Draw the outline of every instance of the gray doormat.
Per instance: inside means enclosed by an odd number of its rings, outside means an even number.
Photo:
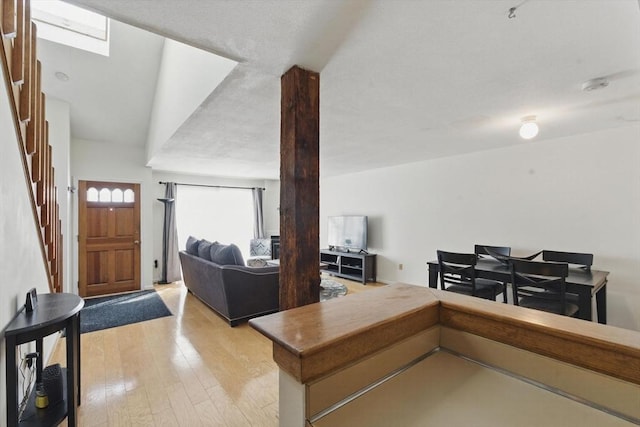
[[[85,299],[85,304],[80,314],[80,323],[81,333],[96,331],[154,319],[172,315],[171,313],[155,290],[145,290],[137,292]]]

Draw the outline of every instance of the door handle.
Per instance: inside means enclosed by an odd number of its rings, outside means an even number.
[[[140,243],[140,241],[139,240],[135,240],[133,243],[137,245],[141,244]]]

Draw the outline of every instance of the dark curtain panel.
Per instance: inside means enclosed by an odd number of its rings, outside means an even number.
[[[254,239],[261,239],[265,237],[264,234],[263,207],[262,198],[263,200],[263,188],[253,188],[252,191],[253,195],[254,213]]]
[[[178,252],[179,252],[176,218],[177,192],[177,184],[172,182],[165,183],[165,198],[169,199],[173,199],[173,203],[165,203],[165,217],[164,232],[165,240],[162,245],[165,245],[166,263],[166,282],[174,282],[182,279]]]

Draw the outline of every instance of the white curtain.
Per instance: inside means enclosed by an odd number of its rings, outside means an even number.
[[[166,241],[162,244],[166,245],[166,282],[173,282],[182,280],[179,257],[179,249],[176,218],[177,192],[177,184],[168,181],[165,185],[165,198],[174,200],[173,203],[165,203],[165,233]]]
[[[262,201],[263,197],[263,188],[253,188],[252,191],[253,195],[253,199],[254,233],[254,239],[261,239],[265,238],[264,231],[263,209],[263,205]]]

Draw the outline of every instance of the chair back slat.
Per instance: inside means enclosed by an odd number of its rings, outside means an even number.
[[[438,260],[444,262],[448,264],[456,264],[462,266],[475,266],[477,260],[475,254],[459,253],[449,252],[438,250]]]
[[[446,285],[450,285],[469,286],[471,289],[473,286],[472,281],[464,276],[458,276],[452,273],[444,272],[442,279]]]
[[[516,272],[523,274],[556,277],[568,277],[568,264],[564,263],[550,262],[543,262],[515,259],[511,259],[510,264],[517,267]]]
[[[491,256],[490,251],[496,254],[501,255],[506,257],[510,256],[511,252],[511,248],[509,247],[500,246],[480,245],[476,244],[474,248],[475,255],[487,255]],[[489,251],[486,251],[488,247]]]
[[[556,262],[560,262],[582,266],[588,269],[590,269],[593,264],[593,254],[587,253],[566,252],[546,250],[543,250],[543,260],[546,261]]]

